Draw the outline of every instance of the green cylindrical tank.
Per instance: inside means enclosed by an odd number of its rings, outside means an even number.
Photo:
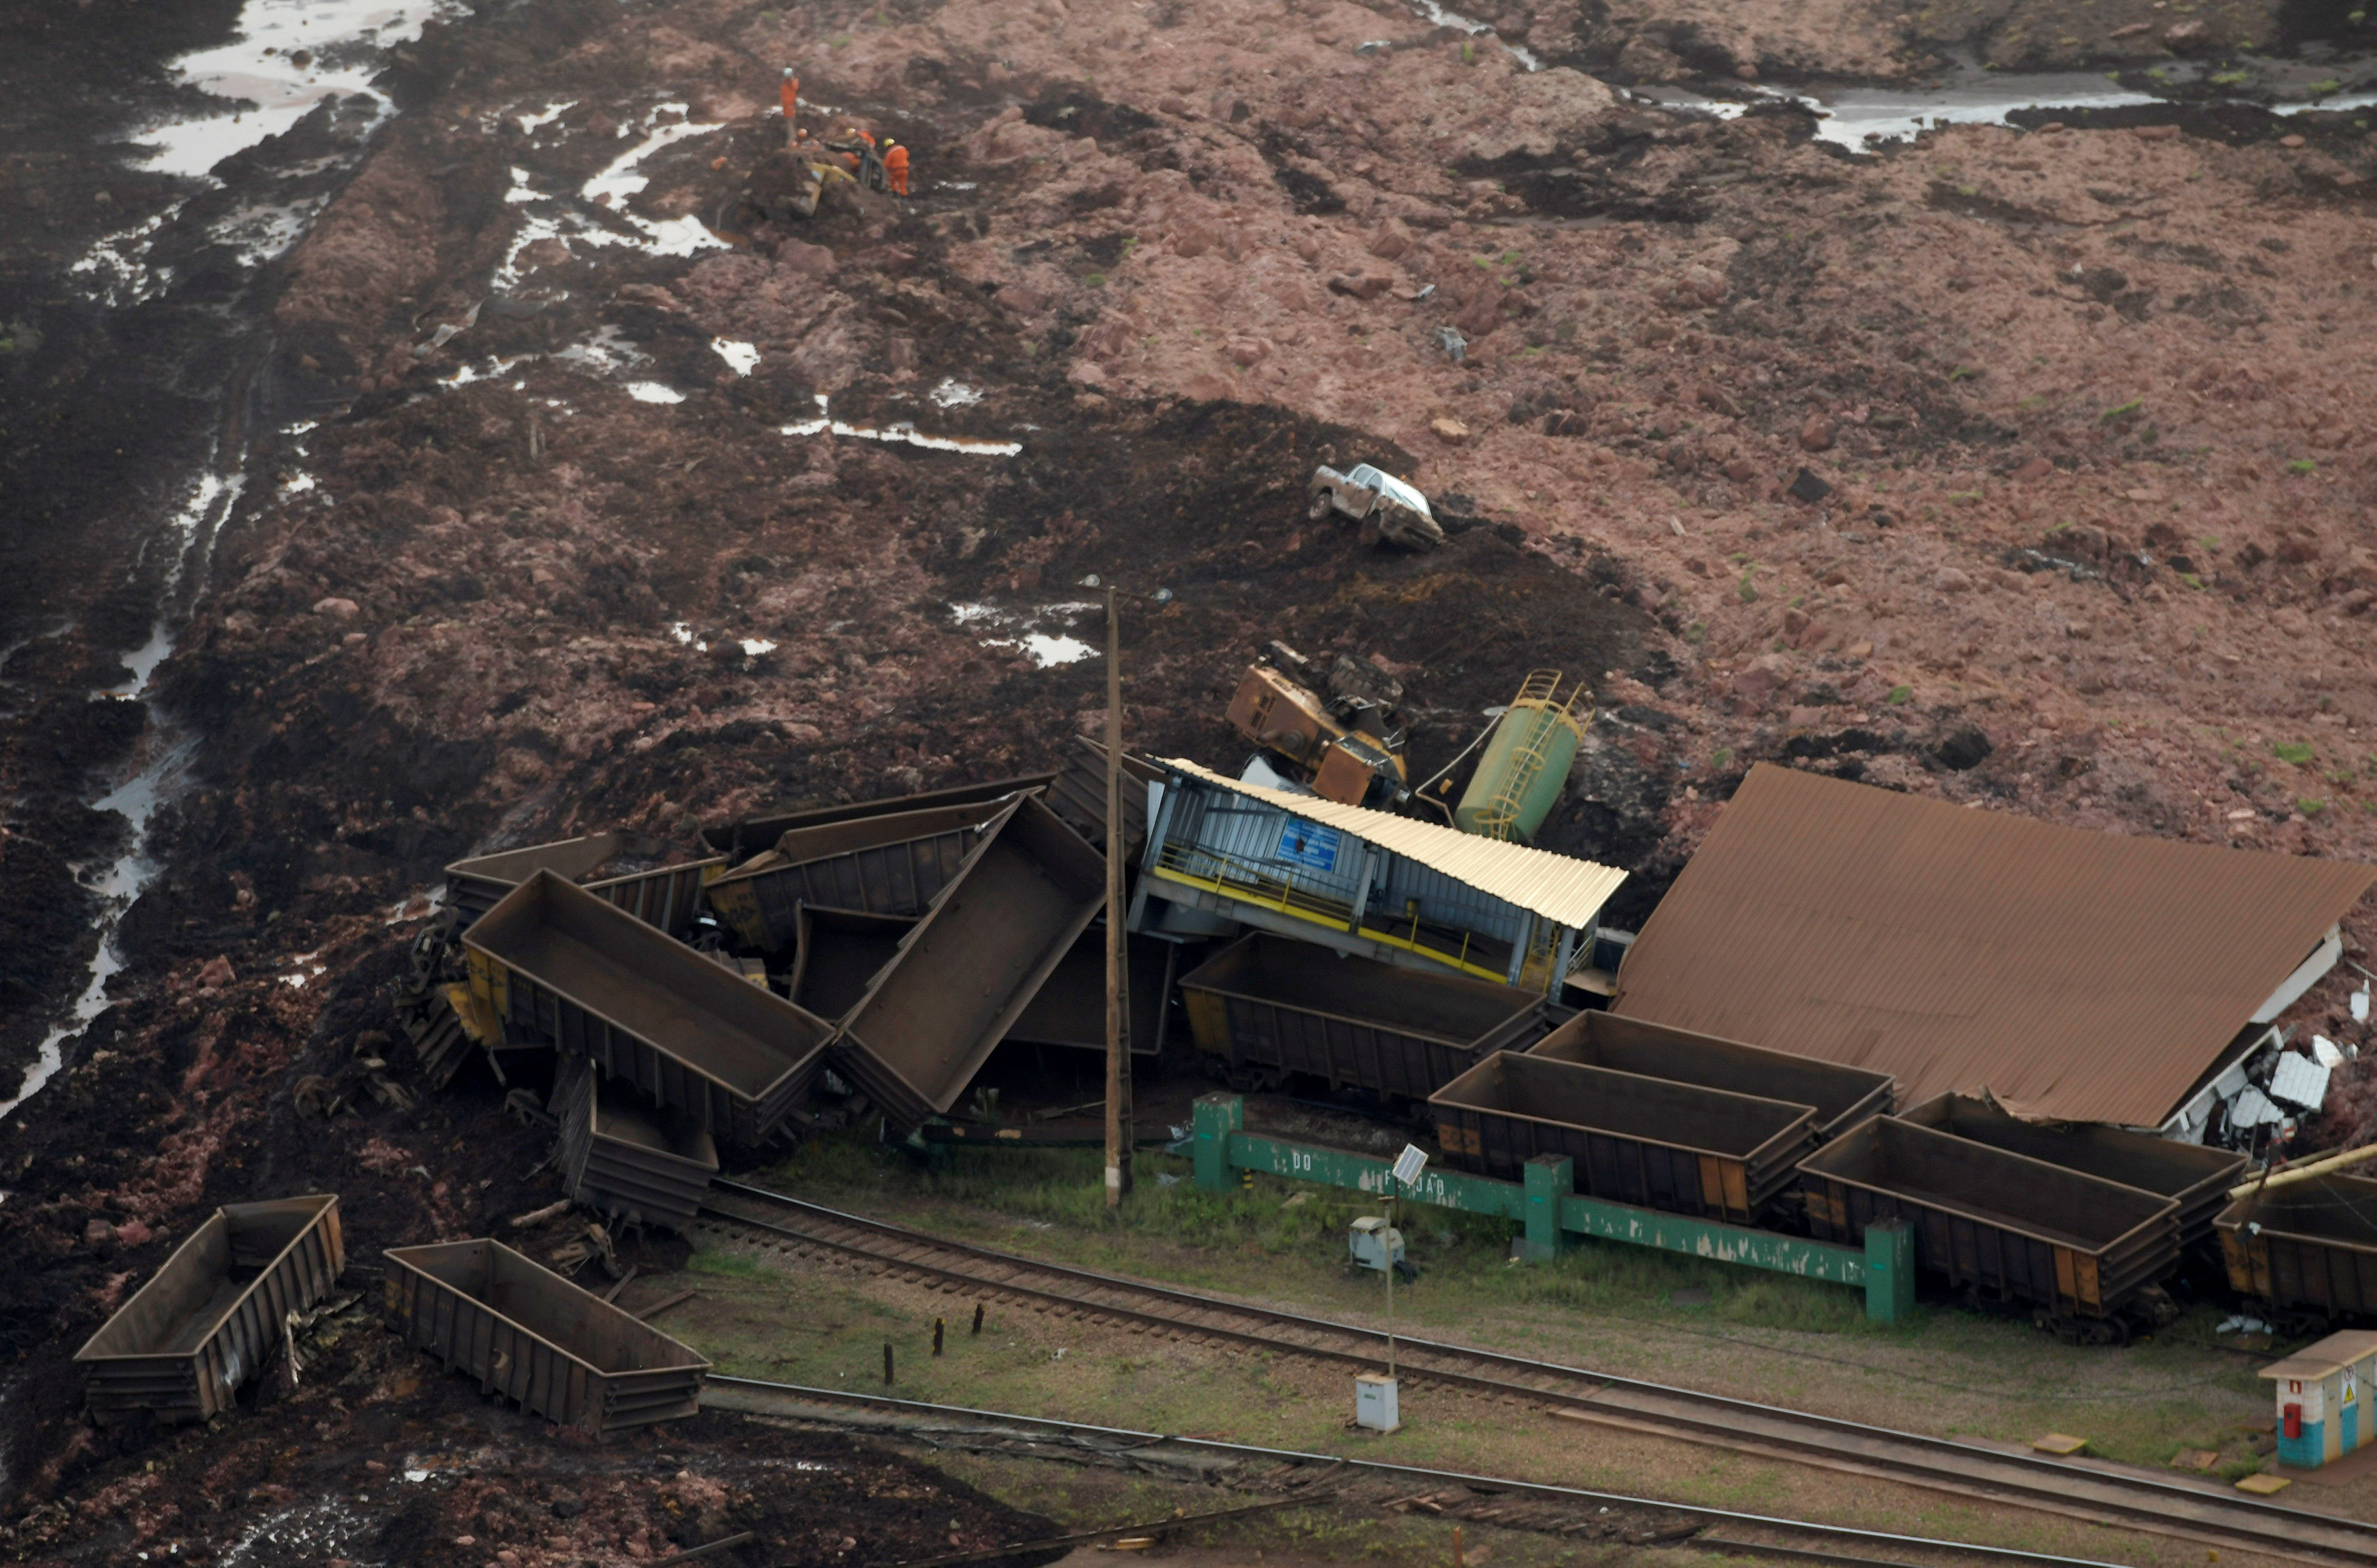
[[[1559,694],[1560,672],[1538,670],[1528,675],[1518,696],[1499,722],[1454,812],[1454,823],[1462,831],[1492,839],[1530,842],[1559,798],[1590,715],[1585,688],[1580,684],[1564,697]]]

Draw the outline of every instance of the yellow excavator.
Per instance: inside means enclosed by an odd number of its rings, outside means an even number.
[[[1237,732],[1285,763],[1321,797],[1344,804],[1392,807],[1409,794],[1401,732],[1387,722],[1402,688],[1375,670],[1341,657],[1329,683],[1332,694],[1326,698],[1291,676],[1285,669],[1308,670],[1309,663],[1284,644],[1274,643],[1272,662],[1249,664],[1224,717]]]

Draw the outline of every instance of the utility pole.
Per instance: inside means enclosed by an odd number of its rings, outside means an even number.
[[[1106,774],[1105,806],[1106,826],[1106,981],[1105,1185],[1106,1207],[1116,1209],[1131,1188],[1135,1123],[1132,1107],[1125,879],[1126,832],[1123,802],[1122,693],[1118,618],[1123,591],[1091,575],[1081,584],[1103,591],[1106,614],[1107,712],[1105,728]],[[1173,597],[1166,589],[1151,595],[1130,595],[1162,605]]]
[[[1111,585],[1105,590],[1107,633],[1106,795],[1106,1203],[1116,1209],[1130,1188],[1134,1133],[1129,1053],[1126,914],[1123,863],[1125,841],[1122,799],[1122,688],[1120,674],[1117,592]]]

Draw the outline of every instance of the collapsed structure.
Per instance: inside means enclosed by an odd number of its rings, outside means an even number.
[[[1610,1009],[1615,1013],[1893,1073],[1910,1101],[1950,1092],[1990,1097],[2018,1117],[2141,1127],[2190,1142],[2240,1142],[2287,1113],[2318,1108],[2325,1067],[2285,1047],[2275,1021],[2339,959],[2339,921],[2377,880],[2377,868],[2070,829],[1760,764],[1755,766],[1633,943]]]

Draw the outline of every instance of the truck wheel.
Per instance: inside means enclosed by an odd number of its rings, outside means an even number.
[[[1327,518],[1333,509],[1332,493],[1322,489],[1312,496],[1308,508],[1308,520],[1316,521]]]

